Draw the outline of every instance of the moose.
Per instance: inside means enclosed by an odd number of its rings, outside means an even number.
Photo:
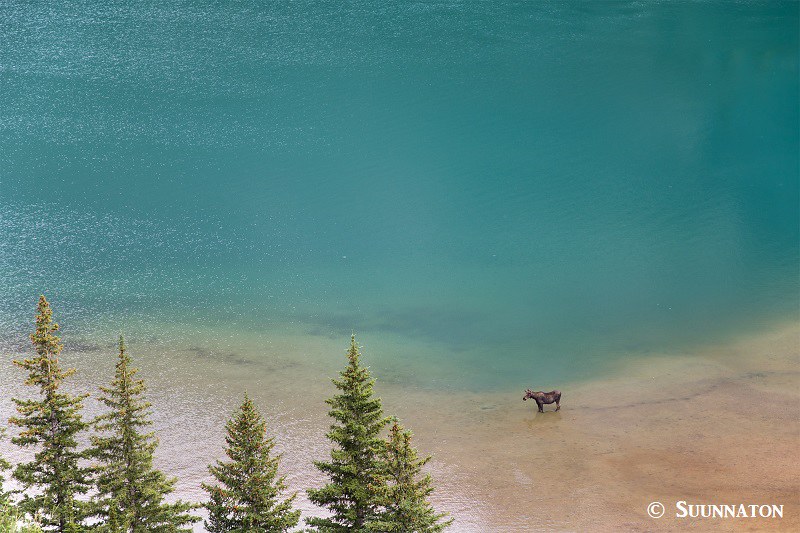
[[[523,399],[525,401],[530,398],[534,400],[537,403],[539,412],[543,412],[543,405],[555,403],[557,406],[555,411],[560,411],[560,406],[561,392],[557,390],[554,390],[550,392],[534,391],[527,389]]]

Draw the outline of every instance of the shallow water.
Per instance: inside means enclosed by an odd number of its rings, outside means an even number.
[[[754,337],[692,353],[664,353],[620,360],[603,375],[589,381],[561,383],[563,409],[537,414],[535,405],[521,401],[522,390],[479,392],[420,389],[378,378],[376,389],[386,411],[414,430],[414,444],[434,459],[427,465],[435,480],[434,505],[453,514],[457,532],[600,531],[709,531],[709,522],[677,520],[668,516],[654,523],[644,512],[649,501],[662,501],[668,506],[681,499],[697,502],[767,502],[786,506],[785,520],[715,521],[712,530],[737,531],[743,527],[779,531],[795,530],[800,524],[800,469],[794,452],[800,445],[798,367],[800,360],[800,326],[794,324]],[[274,436],[290,489],[299,491],[297,503],[306,517],[322,513],[306,499],[304,489],[325,483],[312,461],[327,457],[329,447],[323,436],[330,423],[323,400],[334,392],[328,377],[343,365],[344,353],[330,359],[281,357],[285,340],[272,342],[277,354],[268,362],[240,358],[245,348],[209,352],[195,347],[180,353],[129,348],[148,384],[160,446],[156,453],[158,466],[178,477],[176,496],[196,501],[205,499],[199,483],[209,480],[206,465],[222,457],[224,424],[247,389],[267,419],[270,436]],[[71,387],[95,393],[113,372],[112,346],[70,354],[64,362],[80,366]],[[16,369],[0,366],[0,388],[16,398],[28,394]],[[26,456],[7,442],[0,444],[0,452],[17,462]],[[11,400],[0,398],[0,418],[12,414]],[[302,347],[311,354],[325,352],[326,346],[309,344]],[[87,400],[87,415],[98,413],[97,401]],[[364,363],[374,362],[368,349],[364,350]]]

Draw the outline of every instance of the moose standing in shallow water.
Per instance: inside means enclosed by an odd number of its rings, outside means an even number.
[[[560,406],[561,392],[557,390],[554,390],[550,392],[532,391],[528,388],[523,398],[524,402],[529,398],[534,399],[538,406],[538,411],[543,413],[543,405],[555,403],[557,406],[556,411],[560,410]]]

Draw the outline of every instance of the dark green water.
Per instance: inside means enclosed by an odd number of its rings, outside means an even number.
[[[136,339],[206,335],[331,335],[344,349],[352,329],[374,346],[379,367],[405,357],[409,382],[480,388],[516,384],[522,375],[557,380],[584,377],[604,361],[627,354],[680,350],[799,318],[798,3],[794,2],[505,2],[169,2],[0,3],[0,342],[15,347],[29,328],[37,295],[48,294],[71,338],[112,340],[120,328]],[[426,346],[424,362],[396,347]]]

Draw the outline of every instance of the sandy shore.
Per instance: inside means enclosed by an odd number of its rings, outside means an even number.
[[[690,356],[667,356],[628,361],[609,378],[563,387],[562,411],[537,413],[535,404],[521,402],[522,390],[516,396],[463,396],[457,400],[463,410],[435,418],[437,406],[453,400],[444,397],[418,409],[429,414],[415,420],[419,444],[457,472],[441,490],[466,492],[479,505],[477,516],[462,530],[477,530],[481,520],[486,531],[670,531],[674,530],[721,531],[800,530],[800,367],[798,363],[800,328],[794,325],[756,338]],[[784,504],[783,519],[676,519],[676,501],[701,504]],[[649,502],[660,501],[666,506],[665,516],[654,520],[645,513]]]
[[[378,379],[377,389],[389,414],[397,414],[414,432],[417,447],[435,457],[430,465],[436,480],[435,504],[457,518],[452,531],[479,532],[543,531],[800,530],[800,326],[793,324],[753,338],[695,353],[626,359],[591,382],[556,385],[563,391],[562,411],[538,414],[534,403],[522,401],[522,390],[487,393],[420,391]],[[179,477],[178,495],[185,499],[203,499],[198,483],[207,477],[206,465],[221,455],[223,424],[246,388],[261,406],[284,457],[283,468],[305,514],[318,511],[305,500],[302,489],[323,483],[311,462],[326,455],[328,446],[323,436],[329,423],[323,400],[334,391],[328,379],[344,362],[343,357],[299,363],[298,354],[259,364],[194,349],[189,355],[168,357],[141,351],[136,360],[149,384],[155,423],[161,442],[157,458],[161,467]],[[783,519],[676,519],[675,503],[682,499],[690,503],[749,504],[784,504]],[[105,350],[86,351],[69,363],[78,366],[76,388],[91,391],[111,374],[113,359]],[[0,372],[0,417],[11,415],[10,396],[22,394],[18,371],[5,364]],[[656,520],[647,516],[646,507],[653,500],[666,505],[666,515]],[[330,350],[329,341],[320,340],[320,345],[307,344],[304,349],[318,354]],[[0,449],[14,460],[23,456],[6,441]],[[277,355],[291,349],[278,341],[271,348]]]

